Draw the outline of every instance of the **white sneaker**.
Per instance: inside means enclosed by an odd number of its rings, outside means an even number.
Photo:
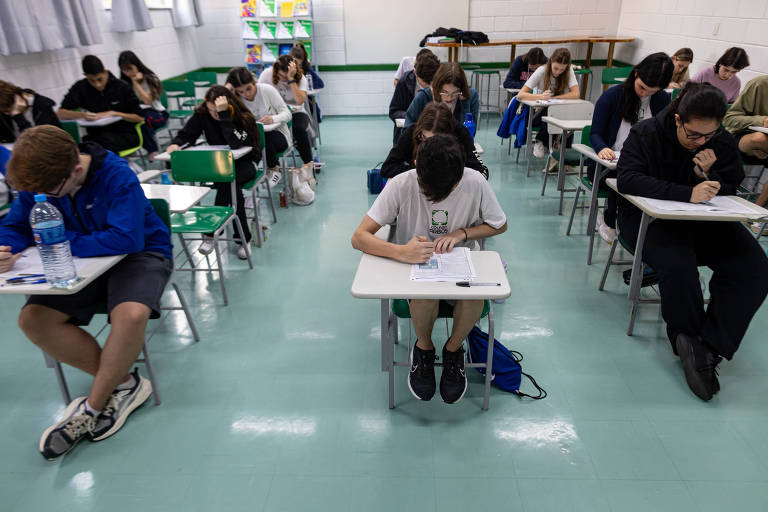
[[[616,237],[616,232],[614,228],[610,228],[608,225],[603,222],[598,227],[598,231],[600,236],[606,243],[611,244],[615,241]]]
[[[201,244],[198,249],[198,252],[204,255],[210,255],[214,250],[214,241],[213,237],[203,236],[203,240]]]
[[[310,180],[314,179],[313,166],[312,162],[311,164],[303,165],[300,169],[300,173],[299,173],[301,181],[305,182],[309,182]]]
[[[271,188],[276,186],[281,182],[282,178],[280,171],[271,171],[273,172],[268,172],[268,180]]]
[[[245,246],[241,245],[237,250],[237,254],[238,258],[242,260],[246,260],[247,258],[247,250]]]
[[[539,158],[543,158],[547,153],[547,152],[546,148],[542,142],[538,141],[536,141],[534,145],[533,152],[534,157]]]
[[[112,393],[105,407],[96,419],[96,424],[88,437],[95,442],[108,438],[119,430],[132,412],[143,404],[151,395],[153,391],[151,382],[139,374],[136,368],[132,374],[135,380],[132,388],[121,390],[117,389]]]

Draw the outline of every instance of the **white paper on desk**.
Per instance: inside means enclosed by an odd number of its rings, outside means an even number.
[[[23,251],[23,255],[17,259],[11,271],[0,273],[0,279],[7,279],[17,277],[21,274],[44,274],[43,266],[40,257],[39,252],[36,247],[29,247]],[[85,264],[85,260],[75,257],[73,259],[78,276],[80,275]]]
[[[230,147],[227,145],[205,145],[201,146],[191,146],[183,149],[187,151],[194,150],[230,150]]]
[[[547,105],[558,104],[566,103],[566,100],[558,99],[554,99],[544,100],[540,99],[535,101],[538,104],[543,104]]]
[[[644,200],[654,207],[662,210],[671,211],[695,211],[718,212],[751,215],[759,216],[756,212],[750,208],[730,198],[722,196],[716,196],[707,203],[692,203],[644,198]]]
[[[451,282],[470,281],[477,277],[472,261],[469,248],[463,247],[458,247],[447,253],[439,254],[435,253],[426,264],[415,264],[411,265],[410,279],[414,281],[429,281],[433,282],[440,281]]]

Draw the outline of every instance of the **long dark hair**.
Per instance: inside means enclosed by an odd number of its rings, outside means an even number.
[[[420,190],[429,202],[439,202],[448,197],[458,182],[462,179],[465,160],[464,151],[453,134],[435,134],[434,136],[426,140],[420,145],[416,162],[416,172]]]
[[[713,67],[716,75],[719,71],[720,66],[727,66],[732,67],[739,71],[750,65],[748,56],[745,50],[739,47],[730,47],[718,60]]]
[[[527,66],[536,65],[542,65],[547,63],[547,58],[543,51],[540,47],[531,48],[525,55],[521,56],[523,61]]]
[[[721,123],[727,111],[727,99],[722,91],[709,83],[698,83],[689,81],[670,105],[666,119],[666,123],[674,125],[674,114],[679,115],[682,122],[689,122],[692,118],[703,119],[712,119]]]
[[[674,65],[671,59],[666,53],[658,52],[647,56],[638,64],[634,67],[622,86],[622,96],[620,110],[622,119],[627,121],[631,124],[635,124],[638,120],[638,109],[640,104],[640,100],[635,91],[635,80],[639,77],[646,86],[664,88],[669,84],[674,70]]]
[[[150,69],[138,58],[134,52],[130,51],[122,51],[118,58],[118,65],[121,71],[120,78],[124,81],[131,83],[131,79],[122,70],[131,65],[136,66],[137,70],[141,73],[146,81],[153,99],[158,99],[162,92],[162,85],[156,74]]]
[[[278,71],[283,71],[287,72],[290,63],[294,59],[289,55],[285,54],[278,57],[278,59],[274,63],[272,68],[273,70],[272,81],[273,85],[277,85],[279,81]],[[300,81],[303,75],[303,71],[301,67],[297,67],[297,70],[295,78],[298,81]]]
[[[416,123],[413,132],[413,153],[412,158],[415,159],[419,146],[422,142],[423,132],[430,131],[433,135],[438,133],[453,134],[454,132],[456,123],[452,112],[448,106],[444,103],[432,102],[425,106]]]
[[[571,65],[571,56],[570,51],[566,48],[557,48],[547,62],[546,69],[544,76],[544,84],[543,86],[545,90],[549,89],[553,75],[552,68],[552,63],[566,64],[566,68],[561,75],[556,78],[555,85],[551,90],[553,96],[564,94],[568,88]]]
[[[252,146],[258,147],[258,141],[256,119],[248,108],[226,87],[219,85],[214,85],[204,94],[204,102],[196,107],[195,112],[202,115],[209,115],[206,103],[209,102],[214,103],[216,98],[222,96],[226,97],[230,107],[230,113],[234,125],[238,128],[247,132]]]
[[[290,50],[289,55],[295,59],[301,59],[302,63],[300,67],[303,74],[306,75],[309,73],[310,64],[308,59],[308,55],[305,47],[301,42],[297,42]]]
[[[431,86],[434,101],[438,102],[442,101],[440,94],[442,87],[446,84],[451,84],[458,88],[461,94],[461,100],[469,99],[471,94],[464,71],[457,62],[445,62],[440,64],[432,79]]]
[[[228,73],[225,83],[231,84],[235,88],[252,83],[256,81],[254,76],[247,68],[243,67],[233,67]]]

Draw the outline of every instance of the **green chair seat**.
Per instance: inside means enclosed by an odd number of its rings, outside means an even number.
[[[579,165],[581,158],[581,154],[571,148],[566,148],[565,153],[565,163],[568,165]],[[553,152],[553,156],[559,163],[560,155],[560,150],[558,149]]]
[[[592,190],[593,184],[592,185],[592,180],[587,176],[582,176],[581,178],[581,182],[590,190]],[[604,199],[603,198],[608,198],[608,192],[602,189],[598,189],[598,198]]]
[[[234,213],[233,207],[217,206],[202,206],[194,207],[184,213],[175,213],[171,215],[171,228],[173,233],[198,233],[213,232],[220,228]]]
[[[592,70],[589,68],[582,68],[578,69],[574,69],[574,74],[578,75],[591,74],[592,74]]]
[[[196,98],[197,99],[189,99],[182,102],[181,105],[185,107],[196,106],[202,103],[205,100]]]
[[[407,299],[394,299],[392,302],[392,312],[399,318],[411,318],[410,313],[409,304]],[[453,307],[444,301],[440,301],[438,316],[440,318],[453,318]],[[481,317],[482,319],[488,315],[490,307],[489,302],[485,299]]]
[[[74,139],[77,144],[81,144],[80,127],[76,121],[61,121],[61,127]]]
[[[614,79],[621,78],[627,78],[630,74],[633,68],[631,67],[612,67],[608,68],[604,68],[602,71],[601,80],[602,84],[609,85],[616,85],[617,83]]]
[[[264,175],[264,170],[262,169],[257,169],[257,170],[253,179],[249,180],[248,182],[243,185],[243,189],[248,190],[249,190],[255,186]]]
[[[170,118],[179,119],[184,119],[194,114],[194,110],[170,110],[169,113]]]

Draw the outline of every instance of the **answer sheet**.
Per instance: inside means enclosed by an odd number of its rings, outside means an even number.
[[[434,253],[427,263],[419,264],[413,264],[411,267],[410,279],[414,281],[447,282],[453,282],[470,281],[477,277],[472,262],[469,248],[463,247],[458,247],[447,253],[440,254]]]

